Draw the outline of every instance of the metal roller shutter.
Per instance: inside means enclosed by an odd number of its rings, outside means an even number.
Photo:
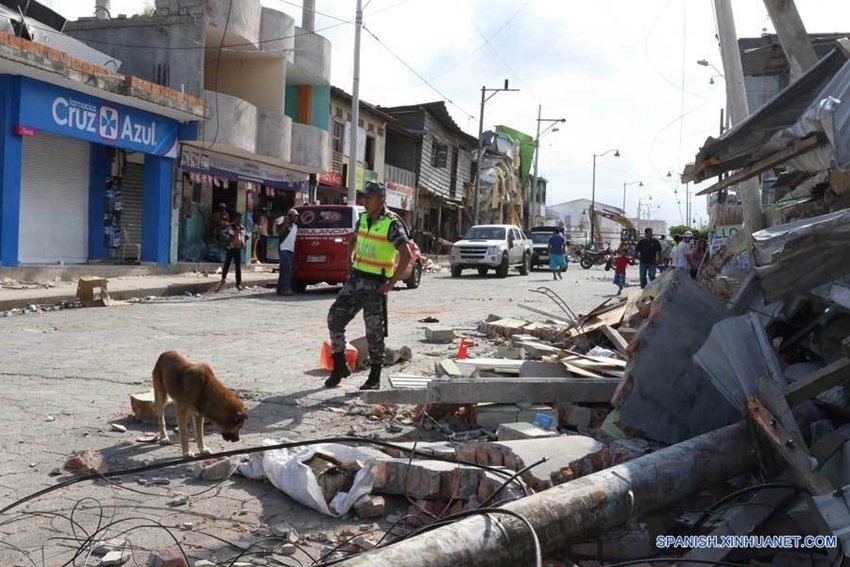
[[[143,164],[126,163],[122,182],[121,201],[122,208],[121,215],[121,225],[129,244],[141,244],[142,232],[143,191],[144,185],[143,174],[144,168]]]
[[[88,259],[88,243],[89,221],[88,215],[90,166],[89,161],[89,143],[40,132],[34,137],[24,137],[23,144],[19,240],[19,263],[86,263]],[[101,224],[103,219],[93,219]]]

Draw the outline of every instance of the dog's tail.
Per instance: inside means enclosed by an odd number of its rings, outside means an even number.
[[[166,390],[162,366],[164,365],[163,356],[160,356],[156,363],[152,373],[154,393],[154,408],[164,408],[168,401],[168,395]]]

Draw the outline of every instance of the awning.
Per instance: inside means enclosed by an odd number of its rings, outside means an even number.
[[[267,156],[262,156],[237,148],[221,144],[208,144],[202,141],[181,141],[180,167],[187,171],[252,182],[281,189],[308,192],[309,174],[319,174],[321,169],[292,164],[286,161]]]
[[[797,80],[784,89],[746,119],[719,138],[709,137],[697,155],[694,165],[686,169],[682,177],[682,182],[699,182],[722,173],[746,167],[782,149],[795,140],[778,140],[776,135],[783,131],[796,125],[811,107],[822,98],[824,90],[848,62],[848,56],[840,49],[834,49]]]

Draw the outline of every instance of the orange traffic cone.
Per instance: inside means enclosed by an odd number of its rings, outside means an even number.
[[[467,348],[466,338],[461,338],[460,344],[457,352],[456,359],[461,360],[466,359],[468,351]]]

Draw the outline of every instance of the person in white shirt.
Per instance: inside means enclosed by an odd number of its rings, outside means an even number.
[[[279,277],[276,294],[278,295],[287,296],[295,295],[291,288],[296,238],[298,229],[297,224],[299,214],[296,209],[290,209],[287,214],[285,219],[281,217],[275,220],[275,225],[278,226],[280,239],[279,252],[280,252]]]
[[[691,250],[690,249],[690,242],[693,237],[692,231],[686,231],[682,236],[682,240],[676,246],[673,252],[673,266],[675,269],[684,271],[685,273],[689,273],[690,267],[689,259]]]

